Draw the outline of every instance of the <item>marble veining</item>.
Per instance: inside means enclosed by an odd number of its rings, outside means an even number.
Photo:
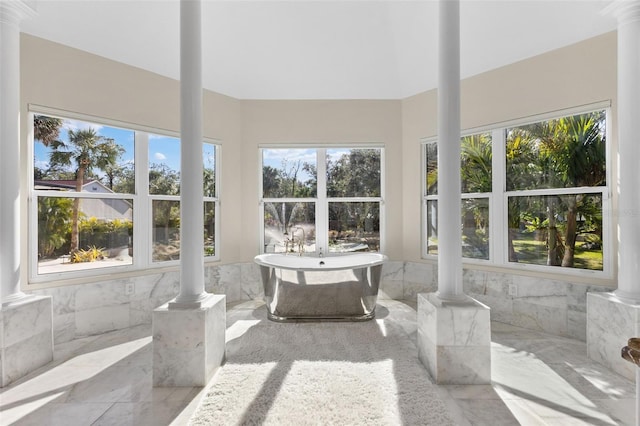
[[[38,290],[31,293],[53,296],[54,334],[55,342],[63,342],[84,335],[99,333],[111,329],[151,323],[152,310],[176,296],[179,290],[179,271],[154,272],[148,275]],[[557,280],[539,279],[500,272],[465,269],[463,273],[465,292],[490,307],[492,320],[585,340],[587,336],[587,324],[586,307],[587,292],[606,291],[604,287],[577,284]],[[428,262],[389,261],[383,266],[379,297],[383,299],[406,300],[416,300],[417,294],[437,291],[437,264]],[[252,261],[243,263],[219,265],[209,264],[205,266],[205,289],[212,294],[225,294],[229,303],[264,298],[257,267]],[[95,308],[102,320],[86,322]],[[515,285],[517,292],[515,296],[509,295],[509,285]],[[125,294],[128,285],[133,285],[134,294]],[[107,318],[116,315],[120,317],[113,322]]]
[[[437,385],[439,397],[445,402],[456,425],[488,424],[497,425],[515,425],[520,424],[561,426],[572,424],[630,425],[635,423],[635,383],[585,357],[586,346],[583,342],[493,321],[491,333],[491,385]],[[185,387],[152,387],[152,354],[151,325],[144,325],[74,340],[57,345],[53,362],[13,384],[0,390],[0,416],[3,424],[69,426],[89,424],[100,425],[168,425],[187,425],[201,397],[209,388]],[[384,317],[379,320],[402,325],[394,328],[414,337],[417,330],[415,302],[380,300],[378,310]],[[237,323],[265,320],[264,307],[260,301],[247,301],[228,305],[226,327],[237,329]],[[322,419],[322,409],[306,407],[313,418]],[[242,338],[241,333],[233,338]]]

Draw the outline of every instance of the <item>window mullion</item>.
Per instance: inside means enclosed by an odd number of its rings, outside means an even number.
[[[317,191],[316,214],[316,252],[322,251],[324,254],[328,253],[328,212],[327,189],[327,184],[326,149],[321,148],[317,150]]]
[[[490,198],[489,215],[489,221],[490,261],[500,264],[504,264],[508,261],[507,256],[508,236],[507,196],[504,195],[506,187],[505,176],[506,178],[506,139],[505,130],[501,128],[492,131],[492,190]]]
[[[153,223],[151,204],[151,199],[149,196],[149,134],[145,132],[136,131],[135,136],[135,186],[136,186],[133,211],[134,217],[133,249],[134,265],[139,266],[146,266],[151,264],[151,230]]]

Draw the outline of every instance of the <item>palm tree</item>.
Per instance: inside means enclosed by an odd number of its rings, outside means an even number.
[[[530,129],[532,136],[540,140],[540,159],[543,164],[548,182],[557,187],[567,187],[598,186],[604,184],[606,179],[605,160],[605,133],[603,128],[605,116],[603,111],[566,117],[532,125]],[[583,193],[565,196],[566,210],[565,248],[560,265],[573,268],[576,239],[578,233],[577,218],[585,198]]]
[[[114,140],[98,135],[94,129],[76,130],[68,130],[68,143],[56,139],[50,142],[51,151],[50,156],[50,162],[52,166],[76,166],[76,192],[81,192],[86,174],[92,173],[94,168],[105,170],[116,165],[117,160],[124,151]],[[79,249],[79,223],[80,198],[75,198],[72,213],[72,227],[70,251],[73,253]]]
[[[34,139],[39,141],[46,147],[54,141],[58,139],[60,130],[63,124],[63,120],[58,118],[50,117],[39,115],[34,115]]]

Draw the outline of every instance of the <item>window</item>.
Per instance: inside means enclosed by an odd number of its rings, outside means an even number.
[[[35,281],[72,276],[99,274],[105,268],[136,269],[178,260],[180,251],[180,195],[180,140],[175,137],[127,128],[116,123],[107,124],[84,120],[81,116],[71,118],[58,116],[53,112],[33,113],[33,182],[31,189],[32,232],[30,241],[31,279]],[[203,145],[204,195],[203,211],[205,223],[203,234],[205,256],[213,259],[216,253],[216,214],[218,207],[216,166],[218,146],[205,140]]]
[[[262,202],[263,246],[265,252],[293,252],[297,253],[377,251],[381,251],[382,179],[382,169],[383,149],[374,147],[341,148],[262,148]]]
[[[598,271],[609,272],[607,248],[608,221],[604,213],[608,208],[608,196],[606,130],[606,108],[508,126],[463,137],[461,141],[461,161],[462,201],[461,224],[463,258],[519,267],[547,268],[554,267],[564,271]],[[423,202],[424,256],[437,255],[437,145],[434,140],[423,143],[424,164],[423,169]]]
[[[489,240],[489,200],[492,188],[492,133],[481,133],[467,136],[461,138],[461,191],[463,195],[461,200],[462,248],[463,257],[467,258],[488,260],[490,255]],[[438,240],[437,227],[437,187],[438,177],[437,146],[436,141],[430,141],[424,145],[423,151],[425,157],[424,202],[425,228],[427,237],[425,250],[427,255],[437,255]]]

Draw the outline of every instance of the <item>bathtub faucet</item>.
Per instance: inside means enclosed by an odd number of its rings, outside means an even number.
[[[298,238],[298,245],[297,243],[299,257],[300,255],[301,257],[304,251],[305,241],[306,240],[304,228],[298,226],[296,227],[292,227],[291,230],[291,241],[293,246],[295,247],[295,231],[298,230],[302,231],[302,239]]]

